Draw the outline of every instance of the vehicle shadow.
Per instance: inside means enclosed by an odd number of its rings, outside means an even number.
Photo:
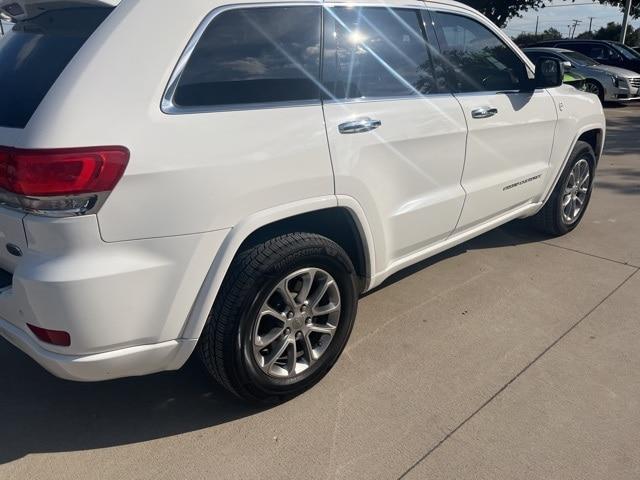
[[[511,222],[432,257],[410,266],[394,274],[387,279],[379,286],[367,292],[364,296],[370,295],[404,279],[418,272],[442,261],[468,252],[472,250],[479,250],[497,248],[535,243],[550,239],[551,237],[540,232],[531,227],[526,221],[516,220]]]
[[[131,444],[201,430],[260,413],[269,407],[259,408],[245,404],[226,393],[212,382],[196,359],[192,359],[179,371],[100,383],[77,383],[60,380],[47,373],[34,362],[5,341],[0,339],[0,364],[4,366],[0,373],[0,465],[34,453],[82,451]],[[520,243],[534,242],[544,238],[515,223],[485,234],[447,252],[408,268],[390,278],[376,291],[443,260],[473,249],[499,248]]]
[[[135,443],[208,428],[258,413],[262,410],[245,404],[227,394],[212,383],[198,363],[192,359],[179,371],[100,383],[74,383],[55,378],[2,339],[0,345],[0,358],[4,371],[0,375],[2,390],[0,397],[0,465],[33,453],[81,451]]]

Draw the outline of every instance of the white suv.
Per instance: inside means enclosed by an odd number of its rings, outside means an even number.
[[[395,272],[511,220],[527,217],[552,236],[572,230],[585,214],[606,125],[598,97],[561,85],[562,69],[557,60],[541,59],[536,67],[495,25],[464,5],[447,1],[393,0],[382,2],[255,1],[231,4],[214,0],[155,0],[0,0],[0,4],[16,23],[0,44],[0,333],[55,375],[72,380],[93,381],[179,369],[196,349],[214,379],[240,397],[256,400],[291,397],[319,381],[337,360],[351,334],[359,295],[377,286]]]

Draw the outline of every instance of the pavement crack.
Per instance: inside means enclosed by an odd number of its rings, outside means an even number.
[[[556,345],[568,335],[596,310],[622,287],[635,275],[640,271],[640,268],[635,267],[634,271],[630,274],[617,286],[599,302],[548,346],[506,383],[497,391],[459,424],[447,434],[436,444],[431,448],[397,478],[400,480],[404,478],[443,444],[495,399]]]
[[[585,252],[575,249],[563,246],[558,245],[544,241],[541,242],[544,246],[545,245],[572,252],[585,255],[594,258],[599,259],[634,268],[640,268],[640,265],[636,265],[628,263],[597,255]]]

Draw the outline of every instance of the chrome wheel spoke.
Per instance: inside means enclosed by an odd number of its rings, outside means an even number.
[[[284,280],[280,282],[276,288],[278,292],[282,295],[282,297],[287,304],[292,309],[296,307],[295,296],[289,289],[288,284],[288,279],[284,279]]]
[[[284,331],[284,325],[280,328],[273,328],[268,332],[260,336],[255,335],[254,340],[254,345],[260,349],[270,346],[273,342],[282,336]]]
[[[313,346],[309,337],[310,332],[307,332],[307,333],[303,335],[304,343],[305,349],[304,347],[306,357],[309,365],[310,366],[314,364],[316,360],[316,356],[313,350]]]
[[[296,374],[297,356],[297,348],[296,341],[294,340],[289,342],[287,348],[287,356],[286,371],[289,376]]]
[[[265,316],[269,316],[273,318],[282,322],[286,321],[287,317],[285,313],[277,311],[269,305],[265,304],[261,310],[259,319],[262,320]]]
[[[323,278],[313,296],[309,301],[309,303],[312,309],[316,309],[315,308],[325,295],[330,287],[334,282],[325,277]]]
[[[588,171],[589,170],[587,170],[584,176],[581,180],[579,185],[580,185],[581,188],[586,188],[585,186],[585,182],[588,186],[588,182],[590,179],[590,175]]]
[[[298,304],[303,304],[308,298],[315,278],[316,272],[315,270],[309,270],[307,273],[301,276],[302,286],[295,299]]]
[[[317,325],[317,324],[309,326],[309,331],[323,334],[327,334],[333,336],[336,330],[336,327],[328,324],[326,325]]]
[[[313,310],[314,315],[318,316],[322,316],[331,314],[336,312],[340,310],[340,304],[328,303],[329,304],[319,307],[315,307]]]
[[[288,348],[290,344],[290,340],[286,338],[282,338],[282,339],[276,347],[269,354],[264,357],[263,369],[269,373],[277,360],[282,357],[285,352]]]

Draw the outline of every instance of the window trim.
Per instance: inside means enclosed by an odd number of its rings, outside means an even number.
[[[208,106],[185,107],[175,104],[174,98],[183,73],[200,40],[211,23],[218,15],[229,10],[255,8],[287,6],[319,6],[322,10],[322,17],[326,8],[355,6],[353,7],[406,8],[421,12],[422,21],[431,20],[429,9],[425,4],[421,5],[408,2],[396,5],[391,5],[372,2],[355,3],[336,1],[324,2],[320,0],[302,0],[294,2],[285,2],[281,1],[260,3],[230,4],[218,7],[208,13],[188,42],[175,67],[162,97],[160,108],[163,113],[169,115],[197,114],[221,112],[314,106],[319,106],[323,104],[336,103],[344,104],[351,103],[359,103],[413,99],[418,100],[433,96],[451,95],[449,91],[436,92],[420,96],[413,95],[401,97],[379,97],[364,99],[330,99],[322,98],[322,92],[318,99],[255,103]],[[321,20],[321,41],[320,72],[322,77],[324,65],[324,20]],[[432,42],[428,34],[424,41],[439,51],[439,45]],[[422,26],[427,31],[426,24]]]
[[[225,12],[232,10],[255,8],[307,6],[314,6],[322,9],[323,5],[322,1],[310,1],[233,4],[220,6],[209,12],[193,34],[178,61],[173,71],[162,98],[160,107],[162,112],[168,115],[174,115],[206,113],[263,109],[291,107],[297,107],[321,105],[321,99],[300,100],[238,104],[199,106],[191,106],[187,107],[178,105],[173,101],[183,74],[196,48],[207,29],[217,16]],[[322,66],[322,58],[320,60]]]

